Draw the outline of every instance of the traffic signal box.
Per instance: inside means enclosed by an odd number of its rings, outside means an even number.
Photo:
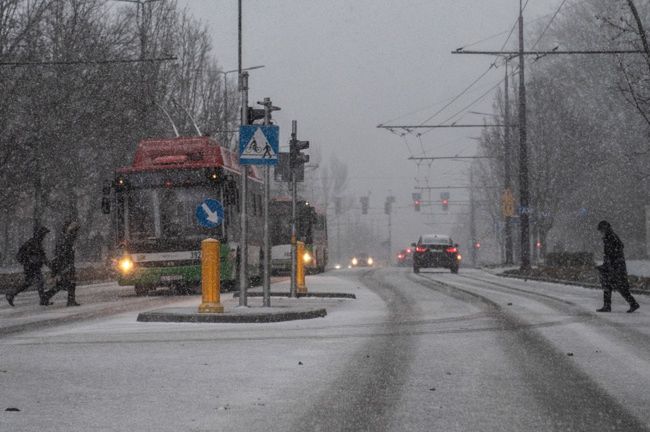
[[[309,162],[310,157],[306,154],[302,153],[302,150],[308,149],[310,145],[309,141],[301,141],[294,138],[290,139],[290,167],[294,172],[299,169],[304,169],[304,165]]]
[[[265,110],[251,107],[247,107],[247,112],[248,124],[253,124],[255,120],[260,120],[265,118]]]
[[[450,195],[449,192],[441,192],[440,197],[442,206],[442,210],[446,211],[448,210],[449,202]]]
[[[421,194],[419,193],[412,193],[412,197],[414,205],[414,210],[417,212],[419,212],[421,208]]]
[[[366,197],[360,197],[361,209],[361,211],[363,215],[367,215],[368,213],[369,201],[369,197],[365,196]]]

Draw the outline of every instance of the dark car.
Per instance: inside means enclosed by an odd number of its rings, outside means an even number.
[[[398,266],[403,267],[410,267],[413,263],[413,249],[414,248],[410,247],[400,251],[397,255],[397,259],[396,261]]]
[[[436,234],[428,234],[420,237],[417,243],[413,244],[414,249],[413,258],[413,272],[418,274],[421,268],[447,268],[453,273],[458,273],[461,257],[458,249],[458,245],[454,243],[450,237],[446,235]]]

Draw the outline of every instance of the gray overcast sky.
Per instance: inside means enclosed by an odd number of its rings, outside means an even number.
[[[416,174],[423,185],[427,175],[431,185],[468,184],[463,162],[435,162],[431,168],[408,161],[409,151],[401,138],[375,126],[394,119],[393,124],[407,124],[424,120],[442,106],[444,101],[455,96],[483,72],[494,59],[487,56],[450,55],[451,50],[511,29],[518,15],[519,0],[243,0],[243,67],[264,64],[264,69],[251,71],[249,100],[253,103],[268,95],[283,110],[273,115],[281,129],[281,144],[288,142],[292,119],[298,120],[299,139],[310,139],[312,147],[319,146],[325,161],[333,153],[347,162],[350,170],[350,192],[360,196],[370,190],[375,222],[384,226],[383,203],[390,189],[397,199],[395,217],[408,223],[395,224],[393,232],[394,245],[410,243],[422,231],[444,232],[451,230],[449,225],[426,227],[427,217],[400,206],[410,205]],[[237,0],[186,0],[189,11],[208,25],[214,42],[214,53],[224,69],[237,68]],[[422,147],[415,136],[407,139],[413,154],[446,155],[473,155],[476,145],[470,137],[479,135],[478,129],[434,130],[422,136]],[[505,71],[500,68],[491,72],[463,99],[431,122],[441,122],[498,82]],[[545,24],[550,17],[538,19],[556,10],[562,0],[529,0],[525,20]],[[480,49],[500,49],[507,33],[471,48]],[[491,95],[471,109],[491,112]],[[462,120],[481,122],[483,118],[467,114]],[[438,217],[437,221],[450,222],[451,217]],[[453,191],[452,198],[458,198],[465,193]]]

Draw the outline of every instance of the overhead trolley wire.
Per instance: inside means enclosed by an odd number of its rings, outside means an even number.
[[[395,121],[422,111],[428,108],[444,104],[444,107],[420,124],[424,124],[434,118],[462,96],[467,93],[470,88],[492,69],[500,66],[498,59],[490,67],[490,68],[458,95],[439,101],[425,107],[419,108],[384,122],[380,125],[385,125]],[[508,35],[500,50],[503,51],[513,34],[517,26],[518,21],[516,20],[510,30],[503,31],[474,42],[469,43],[457,49],[460,50],[477,45],[483,42],[494,39],[504,34]],[[551,21],[547,24],[547,28],[550,27],[550,23],[555,19],[561,9],[565,9],[573,7],[577,7],[585,0],[577,0],[574,4],[564,7],[567,1],[564,0],[558,9],[553,13],[547,14],[526,22],[531,23],[536,22],[546,18],[552,15]],[[527,0],[523,6],[524,11],[530,0]],[[534,46],[538,45],[537,41]],[[546,29],[543,34],[547,31]]]

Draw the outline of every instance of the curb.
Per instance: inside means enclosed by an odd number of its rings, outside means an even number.
[[[534,277],[500,273],[496,274],[496,275],[501,277],[508,278],[524,280],[529,280],[552,283],[568,285],[575,286],[592,289],[601,289],[602,287],[597,284],[582,282],[570,281],[557,279],[538,277]],[[634,294],[650,295],[650,292],[646,290],[642,290],[631,288],[630,292]]]
[[[247,313],[237,313],[229,312],[220,314],[191,312],[174,312],[173,309],[152,311],[140,313],[137,318],[137,322],[168,322],[191,323],[266,323],[309,319],[325,317],[328,314],[325,308],[318,309],[298,311]]]
[[[349,293],[319,293],[317,292],[311,293],[297,293],[297,298],[307,297],[308,298],[343,298],[356,299],[356,295]],[[270,297],[280,297],[291,298],[289,293],[279,292],[274,292],[270,293]],[[263,293],[257,292],[249,292],[246,297],[263,297]],[[238,298],[241,292],[238,291],[233,292],[233,297]]]

